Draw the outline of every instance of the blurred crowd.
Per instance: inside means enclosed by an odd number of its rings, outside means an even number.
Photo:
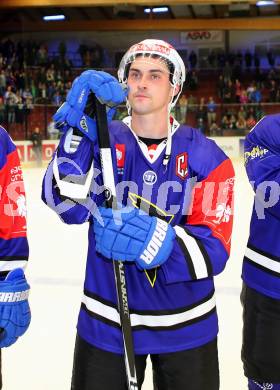
[[[263,103],[280,103],[280,67],[277,56],[271,49],[266,54],[267,68],[261,68],[261,57],[256,53],[252,54],[248,49],[243,54],[239,51],[235,53],[220,50],[211,52],[204,60],[208,70],[199,68],[199,62],[195,52],[191,51],[185,60],[188,70],[184,93],[178,102],[176,114],[181,121],[189,123],[197,127],[204,133],[214,135],[222,135],[226,129],[235,130],[237,134],[249,129],[264,115]],[[90,47],[82,43],[76,52],[80,59],[80,68],[77,69],[69,58],[68,48],[64,42],[60,43],[56,53],[49,53],[47,44],[28,41],[24,42],[15,42],[8,38],[0,42],[0,123],[21,123],[28,121],[28,117],[36,104],[51,105],[57,108],[64,101],[74,78],[78,74],[85,68],[102,68],[104,64],[104,49],[95,43]]]

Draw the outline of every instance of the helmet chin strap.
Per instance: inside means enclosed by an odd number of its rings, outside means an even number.
[[[170,122],[170,116],[172,108],[175,106],[178,99],[182,91],[182,85],[180,85],[180,89],[176,96],[175,95],[176,84],[174,84],[173,89],[172,96],[168,105],[167,124],[167,140],[164,159],[163,164],[166,168],[168,164],[171,156],[172,140],[172,125]],[[131,115],[131,106],[128,100],[128,98],[126,102],[127,111],[129,116]]]
[[[163,164],[166,168],[171,156],[172,140],[172,125],[170,122],[170,116],[172,108],[176,105],[177,100],[181,93],[182,89],[182,85],[181,84],[180,89],[175,98],[175,94],[176,84],[174,84],[173,89],[172,96],[170,101],[168,105],[167,124],[168,133],[167,134],[167,141],[166,145],[165,156],[163,162]]]

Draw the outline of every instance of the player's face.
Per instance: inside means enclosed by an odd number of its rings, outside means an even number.
[[[162,111],[163,113],[167,112],[169,102],[172,100],[173,88],[169,80],[169,71],[167,65],[163,63],[161,59],[156,59],[143,57],[139,57],[134,60],[130,67],[128,77],[129,94],[128,95],[129,102],[132,108],[132,112],[140,115],[144,115]]]

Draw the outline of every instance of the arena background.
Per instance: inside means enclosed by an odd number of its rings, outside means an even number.
[[[130,45],[145,38],[157,38],[167,40],[178,49],[188,69],[188,76],[184,91],[185,99],[181,99],[174,113],[180,120],[198,128],[217,142],[234,161],[237,177],[235,218],[231,258],[225,271],[216,278],[218,311],[220,319],[219,352],[220,356],[221,390],[246,390],[246,382],[243,377],[240,359],[241,333],[241,307],[239,302],[241,265],[246,243],[253,196],[243,167],[242,156],[244,136],[262,115],[279,112],[280,102],[279,84],[280,80],[280,0],[261,7],[254,1],[171,1],[153,1],[146,3],[139,1],[73,0],[66,3],[61,0],[0,0],[0,121],[16,141],[23,165],[27,190],[30,257],[27,275],[32,287],[31,304],[33,319],[28,333],[12,347],[3,351],[4,390],[66,390],[70,388],[70,382],[76,321],[82,293],[87,243],[87,226],[65,226],[40,200],[41,184],[45,167],[57,145],[59,136],[53,129],[51,117],[64,98],[73,78],[86,68],[104,69],[114,74],[120,57]],[[31,139],[36,127],[43,137],[43,167],[37,167]],[[43,22],[44,15],[65,15],[65,21]],[[143,390],[152,390],[151,369],[149,364]],[[153,12],[159,6],[166,6],[166,12]],[[119,107],[118,118],[124,115],[125,107]],[[237,125],[241,116],[245,121]]]

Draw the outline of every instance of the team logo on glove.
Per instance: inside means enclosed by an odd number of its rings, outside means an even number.
[[[155,230],[150,241],[140,257],[146,264],[150,264],[152,262],[159,251],[166,236],[166,233],[168,228],[168,224],[164,221],[160,219],[157,219]]]
[[[82,129],[86,132],[88,132],[88,128],[87,123],[85,116],[83,116],[80,121],[80,125]]]

